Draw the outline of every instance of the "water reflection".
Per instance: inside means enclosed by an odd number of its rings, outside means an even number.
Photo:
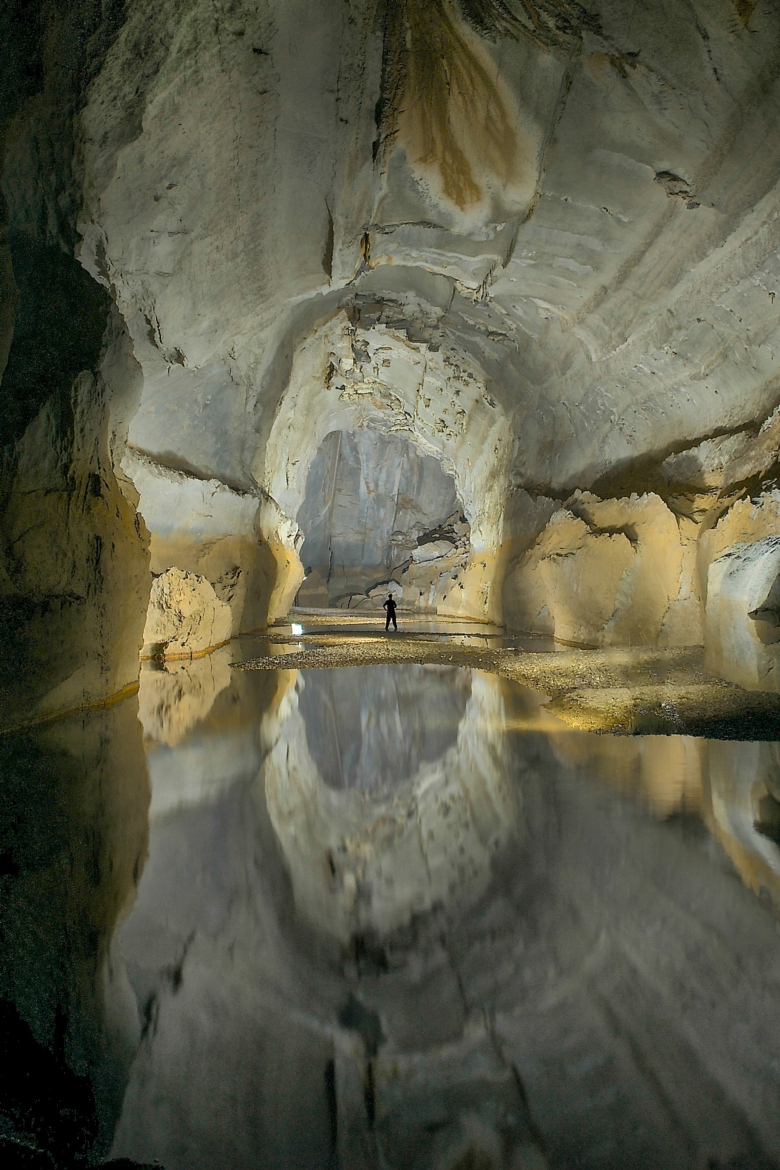
[[[135,698],[112,708],[69,717],[39,729],[0,738],[0,1037],[3,1059],[0,1075],[0,1157],[11,1166],[19,1143],[28,1150],[32,1167],[36,1147],[49,1153],[42,1165],[73,1166],[109,1151],[130,1068],[140,1037],[137,1008],[116,934],[117,926],[133,905],[147,853],[149,790]]]
[[[708,768],[708,803],[706,809],[707,824],[735,865],[747,885],[776,906],[780,906],[780,744],[765,742],[746,743],[726,742],[705,745]]]
[[[334,789],[350,788],[370,792],[396,785],[415,775],[424,763],[440,759],[455,742],[471,689],[471,671],[428,665],[380,665],[368,670],[360,667],[300,672],[296,684],[299,708],[303,720],[308,749],[324,782]]]
[[[681,737],[607,737],[573,731],[546,711],[543,697],[476,670],[401,666],[274,672],[233,671],[228,653],[143,673],[139,699],[4,742],[2,849],[2,1029],[13,1058],[55,1062],[54,1114],[71,1119],[57,1132],[51,1105],[20,1101],[8,1077],[0,1084],[2,1133],[25,1134],[63,1167],[79,1156],[157,1160],[169,1170],[346,1168],[581,1167],[594,1170],[727,1166],[763,1170],[780,1162],[780,950],[776,920],[746,886],[766,900],[780,899],[780,750],[776,744],[716,743]]]
[[[258,782],[258,798],[264,802],[285,858],[299,914],[345,942],[356,935],[388,933],[434,907],[477,900],[491,879],[493,855],[517,829],[517,789],[512,781],[504,725],[504,704],[500,688],[491,676],[461,668],[382,666],[301,672],[290,693],[279,737],[266,760]]]
[[[210,801],[237,782],[255,778],[264,752],[263,738],[258,735],[258,723],[276,705],[277,693],[283,693],[293,677],[284,672],[245,674],[231,671],[232,649],[229,645],[202,659],[143,664],[139,692],[139,711],[152,790],[151,818],[182,807]]]

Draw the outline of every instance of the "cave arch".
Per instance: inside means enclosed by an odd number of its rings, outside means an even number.
[[[341,310],[312,330],[296,349],[266,442],[258,447],[252,475],[289,520],[298,516],[306,495],[307,476],[321,446],[329,433],[365,431],[404,438],[424,455],[433,456],[452,480],[470,531],[470,551],[456,588],[428,603],[440,613],[495,620],[500,614],[501,575],[500,548],[513,448],[511,428],[504,411],[488,391],[485,373],[463,346],[458,348],[438,333],[414,337],[407,304],[380,301],[381,311],[365,315]],[[297,533],[296,550],[300,553],[302,535]]]

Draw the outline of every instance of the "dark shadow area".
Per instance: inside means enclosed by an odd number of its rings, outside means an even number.
[[[0,447],[5,447],[19,439],[45,402],[51,402],[52,421],[60,433],[62,444],[67,448],[74,425],[70,412],[70,389],[74,379],[81,371],[94,369],[99,356],[111,301],[109,295],[78,262],[55,245],[48,245],[14,233],[8,240],[19,297],[11,346],[0,386]]]
[[[111,709],[66,719],[20,734],[0,737],[0,1051],[0,1134],[13,1148],[13,1157],[37,1157],[40,1164],[64,1168],[97,1163],[107,1154],[124,1090],[126,1043],[113,1022],[110,947],[116,921],[133,902],[146,851],[149,790],[135,699]]]

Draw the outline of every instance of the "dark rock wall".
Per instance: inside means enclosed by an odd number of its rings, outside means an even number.
[[[4,7],[0,37],[8,52],[0,100],[2,156],[2,274],[0,288],[0,452],[0,634],[5,648],[0,669],[1,724],[9,725],[107,697],[134,683],[148,587],[146,535],[135,514],[132,490],[123,496],[109,453],[111,399],[123,396],[121,381],[109,387],[99,368],[118,330],[110,295],[78,262],[76,221],[80,204],[76,120],[89,81],[97,72],[122,18],[122,4],[85,2],[73,5],[12,3]]]

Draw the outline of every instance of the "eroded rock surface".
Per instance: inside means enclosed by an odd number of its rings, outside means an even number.
[[[177,569],[170,569],[155,579],[152,589],[144,632],[144,653],[161,654],[165,657],[191,657],[223,644],[230,638],[232,621],[230,607],[219,599],[208,581],[194,574]]]
[[[399,582],[402,605],[435,611],[446,592],[457,587],[458,570],[464,570],[468,558],[469,532],[451,477],[445,476],[438,461],[395,434],[386,435],[360,429],[352,433],[340,431],[327,436],[308,472],[306,496],[296,518],[305,538],[300,553],[308,577],[298,594],[297,604],[316,604],[321,600],[315,591],[325,586],[324,604],[358,608],[377,601],[391,581]]]
[[[529,625],[585,644],[702,642],[709,563],[731,544],[767,537],[780,430],[775,366],[780,337],[780,146],[777,6],[714,0],[691,8],[652,0],[630,18],[617,0],[587,4],[477,0],[349,0],[344,3],[138,0],[102,11],[83,0],[65,13],[34,3],[25,20],[9,5],[2,183],[7,212],[2,319],[7,403],[3,590],[25,649],[61,642],[73,639],[115,641],[119,612],[140,623],[149,585],[142,539],[126,541],[121,499],[110,505],[100,539],[132,572],[122,577],[94,559],[83,580],[67,565],[24,616],[19,608],[29,589],[13,558],[27,546],[27,489],[17,477],[24,450],[46,463],[43,417],[52,419],[70,506],[45,521],[70,548],[89,544],[94,520],[79,490],[68,419],[76,379],[103,371],[106,410],[93,412],[82,471],[103,476],[140,515],[151,533],[153,572],[177,568],[204,576],[231,609],[233,632],[264,625],[286,611],[301,582],[299,512],[319,446],[334,431],[403,435],[451,477],[471,535],[466,561],[416,589],[441,613]],[[24,704],[38,710],[119,688],[127,669],[92,648],[41,671]]]

